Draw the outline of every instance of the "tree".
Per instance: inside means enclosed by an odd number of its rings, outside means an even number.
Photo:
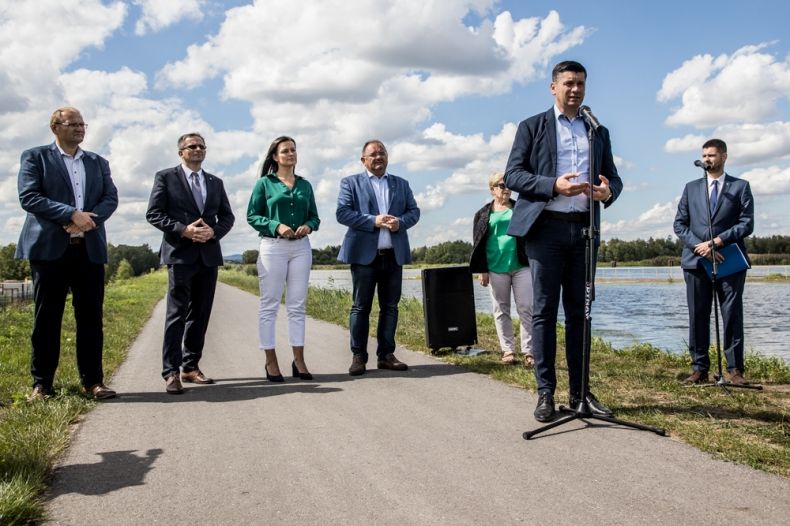
[[[134,271],[130,263],[124,258],[119,264],[116,271],[113,276],[113,281],[128,279],[134,277]]]
[[[242,264],[252,264],[256,263],[259,255],[259,250],[247,250],[242,253]]]
[[[114,245],[110,244],[108,247],[108,263],[106,271],[107,280],[116,273],[121,261],[125,260],[131,265],[133,272],[133,276],[137,276],[159,267],[159,258],[157,254],[153,252],[147,244],[139,246],[119,245]]]
[[[13,258],[16,250],[16,245],[13,243],[0,248],[0,280],[23,280],[31,277],[29,262],[26,260],[17,260]]]

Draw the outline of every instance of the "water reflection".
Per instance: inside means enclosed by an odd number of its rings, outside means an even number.
[[[610,342],[617,348],[639,342],[645,342],[675,353],[685,353],[688,334],[688,318],[682,272],[679,268],[659,268],[655,267],[625,268],[599,268],[597,272],[596,300],[593,306],[593,334]],[[790,333],[790,283],[759,283],[747,282],[744,295],[745,336],[747,350],[754,350],[763,354],[780,356],[790,364],[790,349],[787,344]],[[311,285],[351,290],[351,278],[349,270],[312,270]],[[422,290],[419,269],[404,269],[403,294],[422,299]],[[491,302],[488,290],[475,282],[474,291],[476,310],[491,313]],[[759,267],[749,271],[751,275],[788,274],[788,267]],[[645,279],[657,279],[661,282],[638,282]],[[713,340],[713,321],[711,335]],[[512,311],[515,317],[515,305]]]

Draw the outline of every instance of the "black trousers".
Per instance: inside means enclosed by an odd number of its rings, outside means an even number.
[[[212,309],[218,272],[218,267],[214,266],[209,267],[200,262],[193,264],[180,264],[168,265],[169,282],[167,300],[167,307],[163,347],[163,367],[162,374],[164,378],[181,369],[186,372],[198,369],[204,345],[206,331]]]
[[[56,260],[47,261],[37,260],[30,261],[33,281],[35,310],[33,331],[31,337],[32,350],[31,371],[34,386],[39,385],[51,390],[59,361],[62,319],[68,292],[72,292],[72,302],[76,323],[76,355],[81,384],[86,388],[103,382],[102,357],[103,341],[103,327],[102,322],[105,268],[103,264],[95,264],[89,260],[84,244],[69,245],[63,256]]]

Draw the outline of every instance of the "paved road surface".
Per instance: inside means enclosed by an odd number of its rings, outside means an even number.
[[[56,470],[47,507],[53,524],[142,525],[167,524],[223,525],[291,524],[705,524],[790,524],[790,481],[741,466],[718,461],[686,445],[650,433],[600,425],[588,430],[581,421],[527,442],[520,433],[537,425],[531,415],[537,396],[403,349],[396,354],[412,367],[404,373],[374,370],[361,377],[349,378],[348,332],[335,326],[309,319],[306,356],[316,381],[287,380],[281,385],[263,380],[263,353],[257,349],[257,297],[220,284],[201,368],[219,381],[216,385],[191,387],[183,396],[166,395],[159,374],[164,305],[158,305],[111,385],[123,395],[91,412],[79,426],[71,446]],[[283,372],[291,365],[286,340],[278,341]]]

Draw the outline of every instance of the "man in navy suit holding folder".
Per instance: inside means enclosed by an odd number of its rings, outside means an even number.
[[[695,179],[687,184],[680,200],[674,224],[674,231],[684,245],[681,258],[681,266],[684,272],[689,313],[689,348],[692,359],[692,374],[683,381],[689,385],[708,381],[710,334],[710,318],[713,295],[711,278],[702,266],[703,257],[711,260],[715,244],[717,261],[724,263],[724,258],[720,250],[737,243],[747,263],[749,262],[744,239],[752,233],[754,225],[754,205],[749,183],[724,173],[724,167],[727,157],[727,148],[724,140],[712,139],[704,143],[702,150],[702,160],[706,168],[706,178]],[[747,383],[744,377],[744,338],[742,297],[746,276],[746,268],[730,274],[717,276],[716,292],[721,309],[724,333],[724,350],[730,382],[740,385]],[[713,239],[709,233],[709,216],[711,220]]]

